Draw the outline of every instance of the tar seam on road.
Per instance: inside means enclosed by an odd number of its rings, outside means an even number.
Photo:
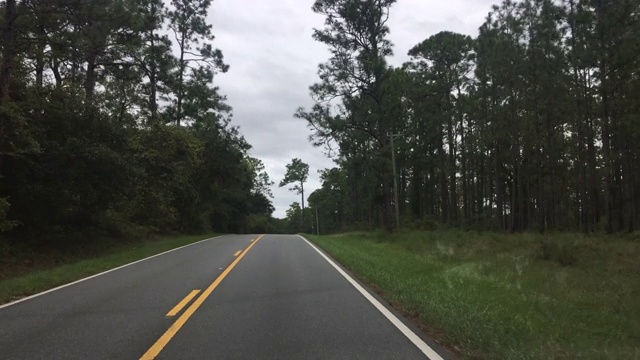
[[[172,317],[176,315],[201,291],[199,290],[193,290],[182,300],[173,308],[165,315],[168,317]]]
[[[86,281],[111,272],[116,271],[121,269],[144,261],[169,253],[188,247],[207,241],[220,237],[219,235],[215,237],[209,238],[189,244],[173,249],[154,255],[135,261],[120,266],[106,271],[83,278],[45,291],[20,299],[14,301],[0,306],[0,310],[7,307],[44,295],[82,282]]]
[[[208,297],[241,260],[264,235],[260,235],[260,236],[252,240],[251,244],[233,261],[215,281],[211,284],[171,326],[140,359],[145,360],[155,359],[163,349]]]
[[[298,236],[302,239],[325,259],[331,265],[375,307],[379,311],[418,348],[431,360],[443,360],[443,358],[419,337],[400,320],[376,299],[366,290],[333,261],[322,252],[318,248],[305,238],[299,235]]]

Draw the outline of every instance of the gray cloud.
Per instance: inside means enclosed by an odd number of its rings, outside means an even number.
[[[291,202],[300,201],[300,196],[276,185],[284,176],[286,164],[295,156],[310,164],[310,177],[306,189],[306,196],[320,186],[318,170],[334,166],[332,160],[325,157],[322,149],[314,148],[307,140],[311,133],[304,121],[293,117],[295,111],[299,106],[312,107],[308,87],[317,81],[317,65],[330,57],[326,47],[312,40],[313,28],[322,28],[324,19],[310,10],[314,0],[215,0],[210,11],[209,20],[213,25],[216,37],[215,46],[223,51],[226,61],[231,67],[229,73],[219,75],[216,81],[222,92],[228,96],[228,101],[234,110],[233,124],[240,127],[243,135],[253,147],[251,154],[264,162],[271,177],[276,183],[273,189],[277,217],[283,217]],[[480,25],[496,0],[451,0],[445,1],[401,0],[392,7],[389,24],[395,55],[391,60],[392,64],[399,65],[408,60],[407,53],[409,49],[429,36],[444,30],[454,31],[475,36]]]

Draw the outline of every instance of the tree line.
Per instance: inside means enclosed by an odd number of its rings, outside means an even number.
[[[76,234],[99,234],[118,236],[174,231],[267,232],[273,209],[269,188],[272,184],[260,160],[248,156],[250,146],[231,123],[232,111],[214,82],[216,76],[229,70],[221,51],[213,47],[214,35],[206,17],[211,5],[211,0],[116,0],[7,0],[0,3],[2,29],[0,75],[0,234],[6,241],[32,239],[52,241]]]
[[[357,228],[410,226],[428,228],[441,225],[467,228],[515,231],[575,230],[616,232],[637,230],[640,218],[640,30],[640,0],[506,0],[490,10],[476,37],[445,31],[429,37],[409,50],[410,61],[398,68],[387,64],[392,52],[387,23],[394,0],[316,0],[312,11],[325,16],[325,27],[315,30],[313,38],[329,47],[332,56],[318,70],[320,81],[309,88],[316,104],[310,109],[300,108],[295,115],[306,121],[313,132],[312,141],[335,156],[337,167],[321,171],[322,187],[309,196],[310,213],[318,212],[322,230],[326,232]]]

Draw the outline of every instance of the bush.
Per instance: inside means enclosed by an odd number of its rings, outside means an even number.
[[[539,245],[537,249],[536,258],[547,261],[551,261],[563,266],[571,266],[576,264],[578,258],[577,253],[579,251],[578,246],[574,243],[569,243],[558,241],[553,241],[543,236],[540,240]]]
[[[10,206],[9,202],[4,198],[0,198],[0,232],[8,231],[12,229],[16,226],[17,226],[17,222],[9,220],[7,216],[8,211]]]
[[[439,222],[434,219],[430,217],[425,217],[423,220],[418,223],[418,230],[430,231],[434,231],[435,230],[439,227]]]

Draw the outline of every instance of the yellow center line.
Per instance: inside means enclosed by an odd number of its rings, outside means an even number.
[[[204,302],[231,271],[264,235],[262,235],[252,241],[252,242],[224,271],[190,306],[171,326],[140,359],[145,360],[155,359],[163,349],[202,304]]]
[[[171,310],[166,314],[167,317],[171,317],[177,315],[194,297],[201,291],[199,290],[193,290],[181,301]]]
[[[234,257],[236,257],[243,251],[241,250],[237,251],[234,255]]]

